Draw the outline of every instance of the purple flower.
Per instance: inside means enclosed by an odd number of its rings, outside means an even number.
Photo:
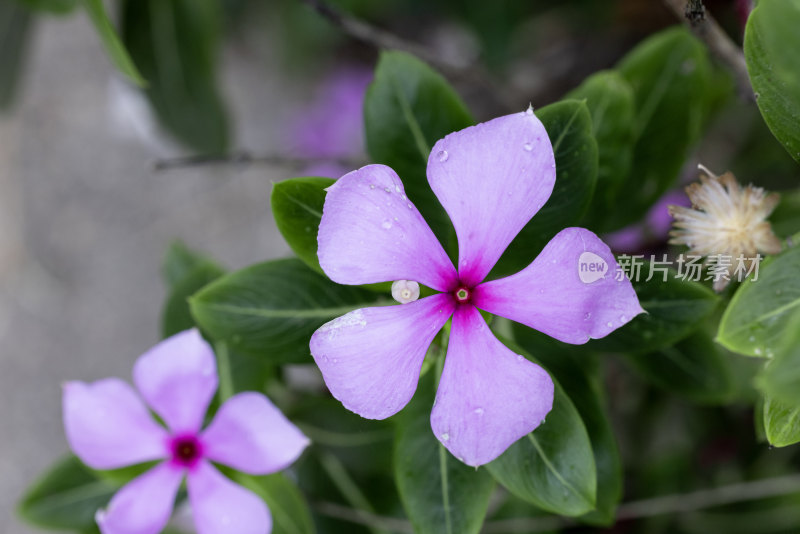
[[[328,76],[322,84],[313,103],[301,111],[292,128],[289,136],[294,150],[307,157],[322,158],[323,160],[305,169],[304,174],[311,176],[324,176],[337,177],[347,171],[334,160],[338,158],[359,157],[363,150],[363,102],[367,87],[373,76],[372,71],[363,67],[355,66],[346,66],[338,69]]]
[[[348,408],[366,418],[383,419],[401,410],[414,394],[427,349],[448,318],[453,317],[447,355],[431,416],[432,429],[439,441],[466,464],[477,466],[493,460],[515,441],[535,429],[552,407],[554,386],[545,370],[505,347],[490,331],[478,309],[525,324],[564,342],[576,344],[603,337],[643,311],[627,278],[615,279],[616,262],[608,247],[591,231],[570,227],[558,233],[528,267],[511,277],[483,282],[509,243],[549,198],[555,182],[554,154],[543,125],[530,111],[501,117],[449,135],[435,144],[428,159],[427,174],[431,188],[453,221],[460,247],[457,270],[414,205],[408,200],[398,175],[385,165],[370,165],[344,176],[328,189],[318,236],[320,265],[331,279],[341,284],[361,284],[390,281],[415,281],[441,293],[401,305],[358,309],[322,326],[311,338],[310,349],[332,394]],[[593,264],[592,273],[580,272]]]
[[[649,244],[659,243],[663,244],[667,239],[673,220],[668,208],[670,205],[689,206],[688,198],[684,192],[678,189],[669,191],[659,198],[649,210],[643,222],[634,224],[605,235],[604,239],[614,251],[631,253],[640,251]]]
[[[210,462],[216,462],[246,473],[257,475],[272,473],[283,469],[296,460],[309,441],[264,395],[251,392],[237,394],[226,401],[206,428],[201,430],[207,408],[217,389],[218,381],[214,353],[195,329],[175,335],[161,342],[139,358],[134,367],[133,376],[138,392],[121,379],[109,378],[92,383],[70,382],[63,387],[63,413],[66,435],[71,448],[83,462],[94,469],[107,470],[155,460],[161,462],[120,489],[111,500],[107,509],[98,511],[96,519],[103,534],[156,534],[162,531],[170,518],[178,490],[185,476],[196,529],[199,534],[265,534],[271,531],[271,518],[264,501],[253,493],[222,475]],[[148,406],[163,420],[167,428],[157,422],[148,410]]]

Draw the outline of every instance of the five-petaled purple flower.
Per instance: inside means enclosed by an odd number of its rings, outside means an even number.
[[[264,395],[252,392],[238,393],[222,405],[209,425],[201,430],[207,408],[217,389],[218,379],[214,353],[195,329],[180,333],[161,342],[139,358],[133,369],[134,382],[142,398],[166,424],[167,428],[156,422],[135,390],[123,380],[109,378],[92,383],[72,382],[65,384],[63,396],[63,414],[67,438],[71,448],[84,463],[95,469],[107,470],[155,460],[161,462],[120,489],[111,500],[106,510],[98,511],[96,519],[103,534],[156,534],[162,531],[170,518],[177,493],[185,476],[187,481],[188,497],[198,534],[266,534],[271,531],[271,516],[263,500],[220,473],[211,462],[223,464],[245,473],[260,475],[282,470],[297,459],[309,441]]]
[[[369,165],[344,176],[328,189],[318,236],[320,266],[331,279],[345,285],[407,280],[425,285],[441,293],[405,304],[356,310],[322,326],[311,338],[310,349],[330,391],[346,408],[367,418],[384,419],[406,406],[415,391],[426,351],[439,330],[453,317],[447,354],[431,416],[432,431],[448,450],[468,465],[477,466],[493,460],[518,439],[534,430],[552,408],[554,385],[544,369],[506,348],[490,331],[478,309],[516,321],[568,343],[579,344],[605,336],[643,311],[627,278],[614,276],[618,267],[608,247],[592,231],[570,227],[557,234],[527,268],[508,278],[483,282],[510,242],[549,198],[555,182],[555,158],[546,131],[531,110],[498,118],[451,134],[436,143],[428,158],[427,173],[429,184],[454,224],[459,246],[457,271],[415,206],[410,202],[396,173],[384,165]],[[591,279],[579,276],[584,261],[595,265]]]

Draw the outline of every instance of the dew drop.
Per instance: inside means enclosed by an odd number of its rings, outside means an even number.
[[[441,436],[441,437],[443,441],[447,441],[451,438],[450,437],[448,433],[443,433]]]
[[[749,339],[750,342],[755,342],[755,336],[750,336]]]
[[[391,193],[391,189],[389,187],[385,187],[384,190],[385,192],[390,193]]]
[[[762,354],[762,350],[759,348],[755,348],[754,350],[754,354],[758,356],[760,356]]]
[[[613,327],[613,323],[609,321],[607,324],[607,326],[610,327],[608,328]]]
[[[531,106],[530,104],[526,111],[526,115],[533,115],[534,111],[533,110],[532,104]]]
[[[517,355],[516,359],[517,359],[518,362],[520,362],[524,361],[524,357],[521,355]]]
[[[414,208],[413,207],[411,203],[408,203],[407,206],[410,209]]]
[[[445,150],[443,150],[439,152],[438,151],[437,158],[439,162],[446,162],[449,156],[448,152]]]
[[[584,315],[584,320],[589,320],[591,317],[591,312],[586,312]]]
[[[483,408],[479,408],[481,407],[474,409],[474,413],[478,415],[483,415],[484,411]]]
[[[338,363],[338,359],[334,358],[332,361],[333,364],[337,364]]]
[[[395,192],[399,193],[401,190],[399,186],[397,185],[395,185]]]
[[[371,184],[369,185],[370,189],[375,189],[375,185],[373,184]]]
[[[622,323],[624,323],[628,320],[627,319],[625,315],[621,315],[619,319]]]
[[[392,225],[391,221],[387,220],[384,220],[382,224],[382,228],[387,229],[387,230],[391,228],[392,226]]]
[[[525,151],[529,151],[528,152],[532,151],[533,146],[532,145],[531,143],[525,143],[523,147]]]

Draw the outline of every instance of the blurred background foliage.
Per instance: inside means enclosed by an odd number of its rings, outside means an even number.
[[[766,83],[758,105],[737,94],[734,78],[660,1],[624,0],[503,1],[459,0],[329,0],[119,0],[2,0],[0,7],[0,109],[10,109],[25,93],[25,57],[31,30],[42,17],[90,16],[123,82],[145,97],[160,128],[191,164],[263,157],[297,167],[323,160],[352,167],[371,161],[392,164],[406,181],[408,191],[443,242],[453,245],[452,229],[425,185],[424,162],[411,161],[407,128],[384,80],[398,75],[429,143],[450,131],[532,105],[548,129],[564,135],[563,153],[556,152],[559,180],[550,203],[501,260],[493,275],[511,272],[526,264],[558,229],[577,224],[603,234],[639,227],[662,196],[695,179],[697,162],[784,195],[773,219],[776,234],[785,239],[800,231],[800,197],[792,138],[764,109],[771,90]],[[465,513],[463,532],[562,532],[788,534],[800,531],[800,485],[793,479],[738,503],[716,502],[702,490],[796,473],[800,464],[797,447],[782,447],[800,441],[798,322],[791,313],[782,315],[780,329],[746,313],[797,303],[799,262],[795,248],[764,267],[765,287],[784,293],[777,305],[743,284],[716,295],[701,283],[637,283],[639,297],[660,305],[607,338],[578,347],[561,344],[520,326],[491,325],[540,361],[558,379],[583,422],[598,474],[596,512],[573,507],[570,520],[549,513],[562,511],[494,485],[487,473],[450,465],[449,474],[464,485],[450,504]],[[374,302],[381,297],[369,288],[343,288],[320,276],[316,258],[316,221],[329,180],[285,181],[274,188],[272,207],[278,226],[299,259],[268,262],[227,274],[220,262],[175,243],[167,253],[164,267],[167,295],[161,317],[164,336],[198,324],[214,340],[226,342],[237,390],[265,390],[312,439],[314,447],[285,478],[250,481],[269,495],[288,495],[283,503],[269,501],[274,511],[284,505],[298,521],[276,522],[278,532],[369,533],[438,531],[418,524],[420,516],[439,513],[409,497],[425,490],[425,454],[410,458],[400,452],[437,446],[428,427],[416,434],[415,404],[388,422],[366,421],[345,410],[318,381],[304,382],[308,335],[323,322],[297,320],[296,290],[309,297],[303,305],[319,309]],[[362,115],[356,113],[359,143],[333,154],[287,127],[285,146],[259,147],[254,155],[239,147],[219,80],[223,46],[255,31],[265,47],[280,51],[281,69],[271,74],[323,85],[327,75],[343,68],[377,69]],[[93,532],[90,511],[110,495],[108,491],[76,503],[66,499],[79,488],[119,484],[66,459],[25,496],[21,513],[38,526]],[[238,291],[282,314],[280,323],[239,322],[218,312],[215,304],[236,302]],[[746,1],[708,0],[705,5],[735,43],[743,43]],[[665,233],[648,231],[624,252],[674,254]],[[765,372],[748,339],[774,346],[782,366]],[[800,71],[780,59],[774,64],[788,71],[785,91],[799,87]],[[774,2],[763,0],[761,22],[769,31]],[[391,40],[420,58],[377,49]],[[317,117],[345,106],[327,105],[323,91]],[[296,199],[316,210],[292,209]]]

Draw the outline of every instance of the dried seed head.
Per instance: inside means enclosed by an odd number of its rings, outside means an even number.
[[[692,203],[692,208],[671,205],[668,209],[674,220],[670,243],[687,245],[690,254],[701,256],[721,256],[729,258],[728,276],[715,279],[714,289],[720,291],[727,285],[740,257],[745,259],[748,270],[758,253],[774,254],[780,251],[781,243],[772,230],[770,223],[766,220],[779,202],[778,193],[766,194],[763,188],[750,185],[742,188],[730,172],[717,176],[700,164],[700,182],[689,185],[686,191]]]

